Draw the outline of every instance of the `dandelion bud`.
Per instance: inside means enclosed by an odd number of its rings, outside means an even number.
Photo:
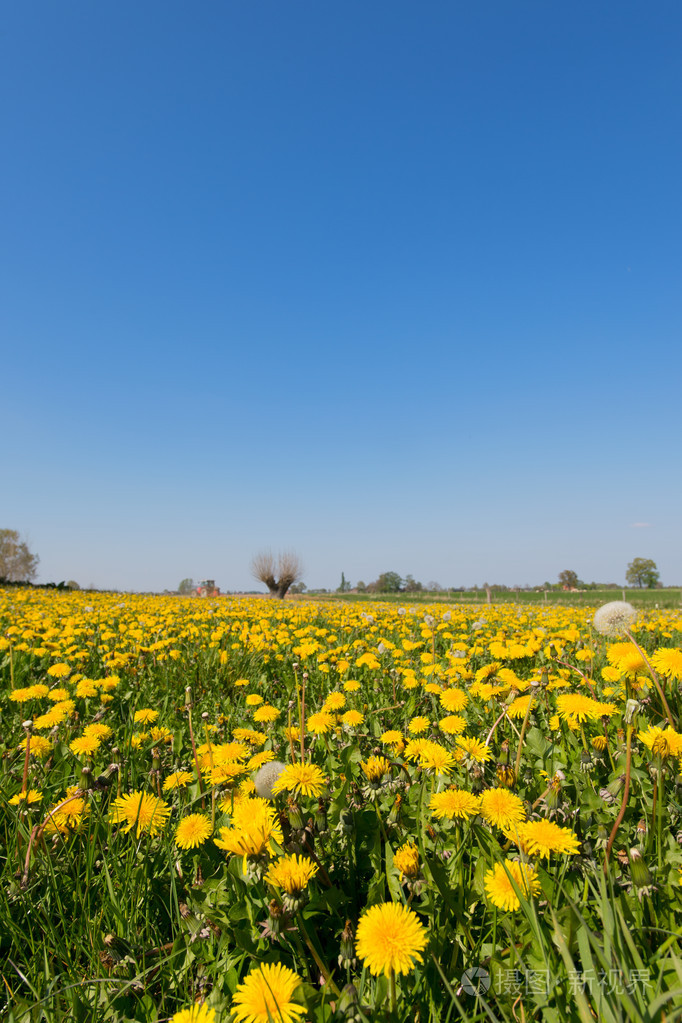
[[[610,792],[608,788],[601,788],[599,791],[599,795],[603,802],[604,802],[608,805],[614,804],[615,800],[615,796]]]
[[[634,718],[641,708],[639,701],[632,699],[628,699],[626,703],[625,711],[623,716],[625,723],[629,725],[632,724]]]
[[[271,934],[276,935],[281,932],[282,918],[284,916],[283,909],[275,899],[272,899],[269,904],[269,914],[268,927]]]
[[[32,718],[27,720],[23,722],[22,723],[22,727],[28,732],[30,732],[32,728],[33,724]]]
[[[498,783],[501,787],[510,788],[514,788],[515,778],[514,768],[508,764],[500,764],[497,765],[496,772]]]
[[[302,830],[304,827],[304,820],[300,808],[296,802],[289,801],[287,805],[288,814],[291,827],[295,830]]]
[[[632,881],[636,888],[641,889],[652,884],[652,877],[647,865],[638,848],[635,847],[629,850],[629,859]]]
[[[338,958],[339,965],[343,968],[350,968],[354,966],[356,961],[354,951],[354,934],[351,921],[347,919],[341,936],[340,949],[340,954]]]
[[[625,775],[620,775],[611,781],[606,787],[608,791],[615,799],[621,792],[625,781]]]
[[[202,719],[204,722],[208,721],[209,717],[209,713],[205,711],[201,714]]]
[[[595,766],[591,755],[588,750],[583,750],[581,754],[580,770],[584,773],[592,772]]]

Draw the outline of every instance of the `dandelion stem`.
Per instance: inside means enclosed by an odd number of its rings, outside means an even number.
[[[663,761],[662,755],[658,754],[658,774],[657,783],[658,797],[657,832],[658,858],[658,863],[659,871],[662,867],[662,836],[664,805],[664,784]]]
[[[535,694],[531,692],[519,739],[519,743],[517,752],[514,775],[516,780],[518,780],[525,733],[527,729]]]
[[[199,788],[202,798],[202,809],[205,809],[204,791],[201,772],[198,759],[193,729],[191,709],[192,709],[191,694],[191,690],[188,686],[185,691],[186,693],[186,706],[188,718],[190,738],[195,766],[197,773]]]
[[[629,796],[632,752],[632,741],[633,727],[630,723],[627,727],[626,750],[625,779],[623,794],[620,810],[614,823],[605,851],[605,858],[603,871],[605,876],[608,874],[608,868],[611,851],[620,825],[624,817]]]
[[[305,704],[306,674],[304,671],[302,678],[301,698],[300,709],[300,727],[301,731],[300,740],[300,747],[301,763],[305,764]]]

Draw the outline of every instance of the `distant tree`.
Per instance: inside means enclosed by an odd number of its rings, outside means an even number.
[[[351,588],[350,581],[345,579],[345,575],[342,571],[340,587],[338,587],[337,592],[342,593],[350,592]]]
[[[356,585],[355,589],[360,593],[365,593],[367,590],[367,585],[361,580],[359,580]]]
[[[179,583],[178,588],[178,593],[182,595],[187,595],[191,593],[195,588],[195,584],[193,578],[185,578]]]
[[[17,531],[9,529],[0,529],[0,579],[9,582],[28,582],[35,578],[40,557],[31,553],[26,543],[20,539],[20,535]]]
[[[564,588],[573,589],[577,588],[578,580],[577,573],[571,570],[565,570],[559,573],[559,582]]]
[[[441,592],[443,588],[437,581],[431,580],[427,585],[427,590],[430,592]]]
[[[67,588],[71,589],[72,590],[80,590],[80,586],[77,581],[73,580],[69,580],[66,584]]]
[[[411,574],[408,574],[405,579],[404,586],[404,592],[419,592],[423,591],[423,584],[420,582],[415,580]]]
[[[401,592],[402,588],[402,578],[397,572],[385,572],[380,575],[375,584],[370,584],[376,587],[375,592],[386,593]]]
[[[292,594],[303,594],[307,589],[306,584],[302,582],[293,584],[290,588],[289,593]]]
[[[642,588],[655,588],[659,581],[660,576],[656,564],[652,559],[636,558],[627,566],[626,579],[630,585]]]
[[[252,576],[267,586],[271,597],[283,599],[290,587],[299,580],[303,572],[303,567],[298,555],[291,551],[279,552],[276,562],[271,550],[259,552],[253,559],[251,565]]]

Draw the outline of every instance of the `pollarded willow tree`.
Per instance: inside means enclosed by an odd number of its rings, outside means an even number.
[[[299,581],[303,573],[303,566],[297,554],[292,551],[280,552],[275,560],[271,550],[258,552],[254,557],[251,564],[251,570],[255,579],[267,585],[271,597],[283,599],[289,589],[295,582]]]
[[[0,580],[11,582],[29,582],[35,578],[39,561],[39,557],[30,551],[26,542],[21,540],[20,535],[17,531],[10,529],[0,529]]]

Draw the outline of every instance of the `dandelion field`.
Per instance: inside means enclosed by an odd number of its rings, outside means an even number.
[[[63,1021],[250,1023],[309,1021],[670,1021],[682,1018],[682,612],[672,609],[606,610],[507,604],[471,607],[223,598],[213,600],[0,589],[0,1018],[16,1023]]]

